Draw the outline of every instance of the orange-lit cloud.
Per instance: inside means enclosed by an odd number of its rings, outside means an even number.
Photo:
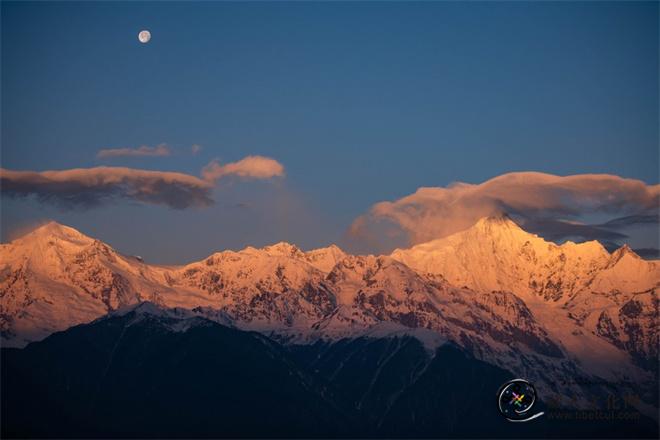
[[[205,180],[214,181],[227,176],[235,176],[246,179],[266,179],[284,176],[284,166],[274,159],[262,156],[248,156],[243,159],[236,162],[229,163],[222,165],[215,160],[202,169],[202,176]]]
[[[105,149],[100,150],[97,154],[97,158],[131,157],[143,157],[169,156],[171,153],[170,149],[164,144],[161,144],[155,147],[143,146],[136,148],[127,148]]]
[[[421,187],[414,193],[392,202],[377,203],[365,214],[356,219],[351,226],[349,235],[374,241],[373,230],[396,228],[404,233],[409,243],[414,244],[446,236],[469,227],[482,217],[505,212],[532,221],[540,219],[551,220],[548,224],[557,232],[557,220],[564,218],[575,218],[585,214],[600,212],[616,215],[657,210],[659,206],[660,185],[648,185],[641,181],[605,174],[589,174],[562,176],[533,172],[518,172],[501,175],[480,184],[454,183],[446,187]],[[565,221],[561,226],[570,235],[571,224]],[[585,230],[583,225],[575,224],[574,230]],[[597,229],[589,231],[597,236]],[[386,241],[387,237],[379,237]]]
[[[50,202],[65,207],[93,207],[116,199],[127,199],[149,204],[163,205],[176,209],[184,209],[190,207],[203,207],[213,204],[212,193],[215,185],[220,178],[235,175],[245,178],[264,179],[284,175],[284,167],[273,159],[257,156],[249,156],[242,160],[221,166],[215,161],[203,169],[203,178],[176,172],[154,171],[120,167],[98,167],[51,171],[15,171],[0,168],[0,187],[2,194],[14,197],[34,196],[42,202]]]

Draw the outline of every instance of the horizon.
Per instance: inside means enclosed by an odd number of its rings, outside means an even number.
[[[264,250],[282,244],[291,246],[305,253],[328,249],[335,247],[347,255],[366,257],[370,256],[377,257],[389,257],[397,251],[408,250],[425,243],[420,243],[401,248],[395,248],[391,253],[381,254],[351,253],[335,243],[330,243],[321,247],[309,248],[303,248],[292,242],[278,241],[259,246],[255,246],[248,244],[242,248],[227,248],[219,249],[199,259],[181,262],[163,264],[146,260],[139,254],[131,254],[123,252],[110,243],[100,240],[123,256],[139,258],[142,263],[148,265],[166,267],[181,267],[202,261],[216,254],[228,251],[238,253],[250,249]],[[627,242],[614,249],[609,249],[600,241],[595,239],[586,241],[576,242],[569,240],[557,243],[528,231],[506,213],[501,213],[480,218],[473,224],[462,230],[458,231],[451,235],[459,234],[477,226],[477,224],[486,221],[499,221],[504,218],[526,233],[541,238],[547,243],[552,243],[561,248],[566,244],[578,245],[588,243],[598,243],[606,253],[610,256],[622,249],[627,249],[646,261],[660,261],[659,258],[648,258],[638,253],[636,249],[631,248]],[[71,229],[93,240],[99,239],[73,227],[53,220],[49,220],[36,226],[1,244],[6,245],[11,244],[52,224]]]

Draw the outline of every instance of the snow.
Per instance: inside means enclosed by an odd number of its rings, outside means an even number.
[[[453,285],[466,287],[480,291],[504,290],[512,292],[525,299],[537,296],[564,303],[582,289],[609,291],[615,288],[627,291],[640,291],[657,286],[660,279],[660,267],[657,262],[645,262],[628,249],[622,259],[616,251],[612,256],[596,241],[577,244],[572,242],[557,245],[524,231],[509,218],[483,218],[470,229],[444,238],[415,246],[409,249],[396,249],[391,256],[421,273],[441,275]]]
[[[110,314],[134,313],[138,320],[150,315],[167,322],[173,331],[183,331],[206,320],[271,335],[285,341],[305,343],[320,339],[333,340],[349,337],[417,337],[429,351],[450,340],[471,350],[478,358],[539,381],[539,387],[553,389],[549,380],[558,380],[569,372],[614,379],[646,380],[649,374],[635,364],[633,356],[657,356],[657,323],[653,318],[660,281],[660,263],[642,260],[626,246],[610,255],[598,242],[553,244],[523,230],[508,218],[484,218],[468,230],[407,249],[397,249],[389,256],[353,256],[334,246],[307,251],[283,242],[261,248],[218,252],[201,261],[173,267],[151,265],[120,254],[107,245],[66,226],[52,222],[15,241],[0,246],[0,326],[3,346],[22,346],[54,332]],[[598,326],[604,311],[619,335],[603,335]],[[639,329],[632,348],[629,328]]]
[[[417,339],[422,343],[426,350],[433,354],[437,348],[448,342],[446,338],[442,337],[438,332],[423,328],[411,328],[390,322],[379,322],[366,329],[362,336],[370,338],[381,338],[404,337],[413,337]]]

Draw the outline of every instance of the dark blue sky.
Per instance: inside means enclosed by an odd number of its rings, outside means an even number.
[[[454,181],[477,183],[507,172],[532,170],[556,174],[609,173],[658,184],[658,3],[652,2],[327,3],[111,2],[60,3],[2,2],[2,167],[14,170],[48,170],[109,165],[197,174],[213,158],[232,162],[254,154],[275,158],[286,167],[286,177],[272,182],[230,182],[217,189],[213,208],[180,210],[123,202],[88,210],[64,210],[32,200],[2,199],[3,240],[20,225],[51,217],[107,241],[123,252],[143,254],[155,261],[172,262],[200,258],[215,250],[287,240],[307,248],[345,240],[344,233],[350,222],[377,201],[398,199],[422,186],[444,186]],[[165,143],[175,152],[171,157],[126,158],[100,162],[95,155],[102,148],[153,146]],[[140,45],[136,36],[143,27],[153,32],[150,44]],[[193,143],[204,147],[198,155],[188,154]]]

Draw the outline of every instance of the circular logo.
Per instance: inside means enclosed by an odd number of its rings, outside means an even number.
[[[536,417],[541,414],[531,416],[530,411],[536,401],[536,391],[533,385],[528,381],[521,379],[514,379],[501,386],[498,392],[498,408],[501,414],[510,421],[526,421]]]

